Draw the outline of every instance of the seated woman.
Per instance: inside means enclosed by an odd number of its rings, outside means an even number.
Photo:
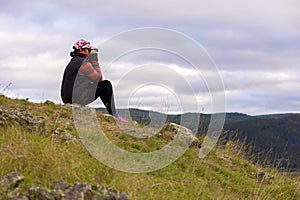
[[[70,54],[72,58],[66,67],[64,71],[62,83],[61,88],[61,98],[64,103],[74,103],[82,105],[86,105],[94,101],[95,101],[99,96],[106,108],[109,114],[113,115],[118,121],[125,122],[129,122],[123,118],[116,112],[112,85],[109,80],[103,80],[103,77],[98,61],[97,49],[90,45],[90,42],[83,39],[76,41],[73,47],[73,50]]]

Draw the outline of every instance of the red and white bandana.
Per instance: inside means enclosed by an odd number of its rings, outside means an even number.
[[[73,49],[80,49],[78,48],[87,49],[94,49],[94,47],[90,44],[91,43],[83,39],[81,39],[79,40],[73,45]]]

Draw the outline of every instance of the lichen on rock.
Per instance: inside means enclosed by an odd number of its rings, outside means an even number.
[[[0,126],[11,124],[15,125],[16,124],[20,126],[22,128],[27,130],[31,132],[37,132],[41,134],[45,134],[45,122],[43,118],[39,117],[38,117],[34,115],[28,111],[19,109],[14,109],[0,106]]]
[[[63,181],[59,181],[55,182],[51,185],[51,188],[47,188],[42,186],[31,184],[33,185],[28,185],[24,184],[24,176],[16,172],[12,172],[4,176],[0,179],[0,199],[21,200],[38,200],[42,199],[49,200],[106,200],[110,199],[115,200],[129,200],[129,197],[123,192],[110,188],[103,186],[95,185],[91,185],[84,183],[75,183],[72,185],[68,184]]]
[[[186,143],[190,144],[191,146],[195,146],[200,147],[201,145],[201,143],[199,139],[195,136],[191,130],[187,128],[174,123],[166,123],[161,129],[157,135],[157,136],[167,140],[170,141],[175,139],[175,137],[179,137],[183,139],[185,139]]]

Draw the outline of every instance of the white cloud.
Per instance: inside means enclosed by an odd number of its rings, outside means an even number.
[[[5,93],[11,96],[29,98],[36,101],[50,99],[60,103],[59,92],[63,69],[70,59],[69,52],[73,43],[81,37],[91,40],[94,44],[99,45],[108,38],[123,31],[144,26],[157,26],[181,31],[191,37],[204,46],[219,68],[224,82],[227,96],[227,107],[229,111],[235,111],[251,113],[298,111],[300,96],[294,91],[299,91],[300,87],[299,69],[300,61],[299,55],[300,51],[300,4],[298,0],[258,1],[244,1],[230,0],[221,2],[214,0],[210,1],[196,0],[184,1],[173,0],[159,1],[99,1],[95,0],[87,1],[72,0],[60,1],[39,1],[35,0],[23,1],[12,0],[1,2],[0,15],[0,42],[3,50],[0,56],[0,90],[12,81],[12,85]],[[110,79],[116,87],[121,79],[138,65],[153,63],[167,66],[180,74],[195,90],[200,107],[205,107],[205,112],[211,110],[211,98],[205,78],[214,77],[209,70],[201,70],[202,76],[198,74],[182,59],[164,52],[144,51],[125,56],[108,68],[104,64],[103,69],[104,77]],[[184,96],[186,100],[191,96],[191,92],[181,85],[178,76],[170,76],[168,69],[159,73],[160,79],[169,79],[170,86],[175,93]],[[130,90],[138,87],[137,81],[147,79],[149,75],[154,76],[159,75],[141,73],[133,80],[123,80]],[[115,43],[111,52],[100,52],[100,61],[105,54],[118,52],[122,48],[136,44],[126,41]],[[174,46],[183,44],[178,42],[173,38],[157,38],[160,43],[168,42]],[[160,95],[150,89],[139,94],[150,97],[144,102],[151,103],[151,96]],[[123,105],[129,100],[121,96],[116,101]],[[146,34],[143,38],[134,38],[136,42],[148,39]],[[125,89],[119,94],[126,94],[130,92]]]

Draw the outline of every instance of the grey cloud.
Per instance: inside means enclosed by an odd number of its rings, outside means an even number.
[[[241,91],[227,96],[227,112],[233,112],[239,110],[243,107],[244,112],[254,115],[261,114],[289,112],[300,112],[299,107],[295,107],[295,105],[299,104],[299,95],[293,94],[289,94],[285,97],[281,92],[275,93],[277,92],[259,91],[254,91],[256,90],[250,91],[249,90],[244,92]],[[290,103],[291,99],[293,103]]]
[[[264,89],[267,91],[277,87],[277,86],[290,81],[290,76],[289,74],[279,73],[265,72],[249,71],[246,73],[242,71],[238,71],[240,72],[227,73],[223,73],[224,80],[225,84],[227,90],[245,90],[260,89],[260,90]]]
[[[298,109],[299,101],[295,91],[299,91],[300,82],[298,76],[300,44],[299,32],[300,21],[299,2],[294,0],[262,1],[255,0],[247,2],[231,0],[224,3],[215,0],[209,1],[148,1],[100,1],[94,0],[88,1],[74,0],[58,1],[52,0],[40,1],[36,0],[24,1],[11,0],[1,2],[0,15],[0,42],[8,49],[0,55],[0,83],[1,87],[13,81],[9,94],[13,96],[27,96],[33,99],[41,99],[48,98],[60,101],[59,94],[59,87],[63,70],[69,59],[69,52],[74,41],[82,37],[87,39],[100,46],[105,39],[109,38],[122,31],[138,27],[151,26],[166,27],[180,31],[193,38],[205,48],[220,70],[225,86],[230,111],[242,111],[252,113],[258,113]],[[143,37],[115,42],[109,50],[100,51],[100,61],[103,66],[104,77],[112,80],[115,86],[126,71],[128,66],[120,66],[124,63],[136,65],[158,62],[163,65],[175,64],[181,67],[180,72],[192,68],[186,61],[167,52],[146,50],[133,52],[120,58],[108,69],[104,59],[109,54],[114,54],[124,47],[131,47],[151,36],[146,34]],[[204,79],[186,75],[185,77],[198,95],[206,96],[209,92]],[[162,71],[159,75],[162,79],[168,77],[171,85],[176,93],[190,97],[190,92],[180,84],[176,76],[170,76]],[[142,73],[125,83],[128,87],[118,93],[122,95],[128,94],[130,88],[135,88],[141,79],[147,80],[147,74]],[[193,48],[189,48],[174,38],[157,37],[157,43],[168,43],[172,47],[180,46],[194,52]],[[120,96],[116,101],[125,105],[127,100],[124,96]],[[144,93],[148,103],[155,92]],[[276,78],[280,73],[289,75],[286,77]],[[195,54],[190,57],[201,59]],[[207,102],[204,98],[205,107],[209,107]],[[266,76],[274,73],[274,78]],[[267,103],[273,99],[274,104]],[[205,67],[200,70],[205,72]],[[149,73],[154,76],[158,75]]]

